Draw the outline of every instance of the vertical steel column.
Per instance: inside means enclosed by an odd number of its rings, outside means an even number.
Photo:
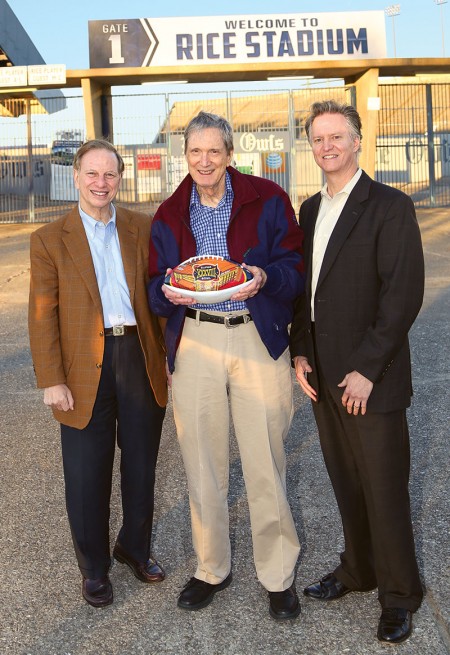
[[[174,191],[173,166],[173,162],[171,148],[171,137],[170,118],[171,114],[170,105],[170,98],[169,94],[165,94],[165,110],[167,119],[166,123],[167,135],[167,175],[168,191],[170,196]]]
[[[291,199],[291,202],[297,214],[299,208],[298,204],[297,181],[296,150],[295,115],[295,107],[293,93],[291,89],[288,93],[288,124],[289,146],[290,171],[289,188],[288,192]]]
[[[435,207],[436,203],[436,190],[435,167],[434,139],[433,116],[432,89],[431,84],[426,84],[426,101],[427,123],[427,141],[428,159],[429,181],[430,205]]]
[[[28,97],[26,101],[27,133],[27,169],[28,191],[28,197],[29,219],[30,223],[35,221],[35,206],[34,183],[33,157],[32,138],[31,108],[31,101]]]
[[[112,131],[111,126],[109,105],[111,101],[106,95],[102,94],[100,98],[101,113],[102,136],[106,139],[110,139],[112,135]]]

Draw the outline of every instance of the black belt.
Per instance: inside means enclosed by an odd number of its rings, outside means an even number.
[[[211,314],[197,310],[192,309],[188,308],[186,311],[186,316],[200,321],[212,322],[213,323],[225,325],[227,328],[236,326],[240,324],[244,324],[252,321],[252,317],[248,314],[245,314],[237,316],[220,316]]]
[[[137,333],[137,325],[119,325],[117,326],[104,328],[103,332],[105,337],[114,336],[123,336],[128,334]]]

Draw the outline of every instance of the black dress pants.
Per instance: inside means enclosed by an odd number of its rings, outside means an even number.
[[[323,455],[336,497],[342,521],[346,548],[341,555],[341,563],[334,572],[337,578],[351,590],[366,590],[378,587],[378,597],[383,608],[400,607],[415,611],[420,606],[423,594],[415,554],[408,486],[410,462],[409,436],[405,410],[386,413],[372,413],[349,415],[341,403],[342,389],[329,387],[316,360],[321,394],[319,402],[313,404]]]
[[[153,516],[155,470],[165,410],[157,404],[147,376],[144,357],[137,333],[106,338],[101,377],[91,420],[83,430],[61,424],[61,435],[67,511],[79,568],[85,578],[98,578],[106,575],[111,565],[109,530],[111,488],[116,441],[121,453],[120,467],[123,520],[118,537],[124,549],[137,561],[145,561],[149,558]]]

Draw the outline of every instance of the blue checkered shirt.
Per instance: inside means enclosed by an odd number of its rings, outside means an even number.
[[[190,202],[190,209],[191,227],[196,243],[196,255],[215,255],[230,259],[227,244],[227,233],[234,195],[230,175],[226,171],[225,184],[225,194],[215,208],[202,205],[195,184],[193,184]],[[198,303],[192,306],[201,310],[234,312],[247,309],[244,302],[225,301],[217,304],[205,304]]]

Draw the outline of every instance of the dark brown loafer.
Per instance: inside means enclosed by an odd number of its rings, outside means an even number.
[[[379,623],[377,636],[380,641],[386,642],[392,644],[400,643],[406,640],[411,635],[412,629],[412,615],[411,611],[404,608],[383,608]]]
[[[268,592],[269,596],[269,612],[271,617],[278,620],[293,619],[299,616],[301,610],[299,601],[295,587],[293,585],[289,588],[280,592]]]
[[[98,579],[91,579],[83,578],[82,585],[82,594],[84,599],[92,606],[97,608],[109,606],[113,601],[113,592],[111,583],[109,577],[106,576]]]
[[[162,582],[165,578],[165,573],[163,569],[153,557],[151,557],[145,562],[139,562],[132,558],[122,547],[119,542],[116,542],[113,552],[114,559],[121,563],[127,564],[137,578],[142,581],[148,583],[153,583]]]
[[[352,590],[348,588],[341,582],[337,579],[333,573],[330,573],[318,581],[305,588],[303,593],[307,596],[316,599],[328,601],[338,599],[351,592]]]

